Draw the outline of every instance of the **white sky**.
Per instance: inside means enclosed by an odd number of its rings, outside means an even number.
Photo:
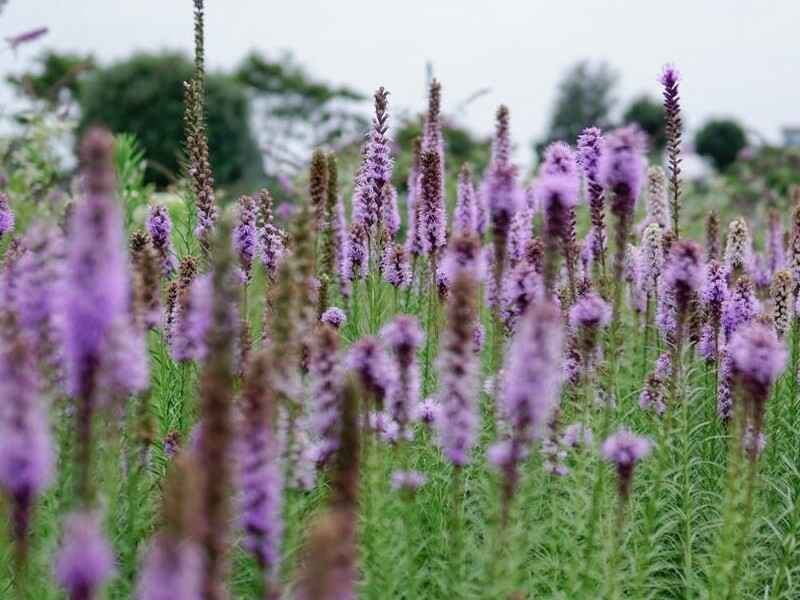
[[[359,0],[207,0],[207,62],[212,66],[233,66],[250,48],[273,54],[289,49],[316,76],[370,92],[379,85],[389,88],[394,109],[424,107],[425,63],[430,60],[443,86],[445,112],[482,87],[492,91],[469,107],[461,120],[480,133],[490,132],[495,108],[501,101],[511,107],[513,134],[520,147],[544,133],[560,75],[572,63],[583,58],[606,59],[621,75],[619,94],[624,102],[641,92],[660,93],[656,79],[664,62],[674,62],[683,73],[682,102],[690,129],[710,116],[735,116],[770,140],[779,140],[781,125],[800,124],[800,44],[796,27],[800,21],[800,0],[572,0],[553,2],[534,0],[402,0],[382,3]],[[44,46],[63,50],[90,51],[103,63],[138,49],[192,49],[191,0],[11,0],[0,18],[0,35],[7,36],[46,24],[51,30],[47,38],[21,50],[16,57],[9,51],[0,52],[0,73],[18,69]]]

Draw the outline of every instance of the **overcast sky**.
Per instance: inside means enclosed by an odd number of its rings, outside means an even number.
[[[674,62],[683,73],[682,93],[684,110],[690,129],[710,116],[735,116],[769,139],[778,141],[783,124],[800,124],[800,0],[572,0],[549,2],[531,0],[403,0],[371,3],[364,0],[207,0],[207,62],[213,67],[231,67],[251,48],[272,54],[288,49],[315,75],[368,92],[382,84],[391,91],[394,107],[419,109],[424,106],[425,63],[430,60],[443,86],[445,112],[477,90],[488,86],[491,92],[471,105],[461,120],[478,132],[490,132],[495,108],[501,101],[511,108],[513,133],[518,145],[544,134],[560,74],[575,61],[586,58],[605,60],[621,74],[619,94],[623,102],[642,92],[658,95],[657,77],[664,62]],[[20,69],[42,46],[93,53],[102,62],[126,56],[134,50],[191,49],[191,0],[10,0],[0,19],[0,34],[8,36],[43,24],[51,28],[47,38],[14,54],[7,51],[0,53],[1,72]]]

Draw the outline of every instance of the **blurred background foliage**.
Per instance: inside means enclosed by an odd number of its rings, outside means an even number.
[[[10,188],[35,200],[69,195],[74,167],[74,139],[89,123],[102,122],[119,134],[119,165],[145,165],[119,176],[134,189],[145,189],[147,193],[180,189],[183,139],[183,82],[193,74],[190,58],[177,52],[139,53],[109,64],[100,64],[93,56],[44,50],[24,71],[5,78],[21,100],[21,109],[10,114],[14,132],[0,138],[0,167]],[[292,201],[305,186],[305,171],[312,149],[321,146],[339,153],[343,191],[347,196],[370,122],[371,91],[357,90],[315,77],[290,53],[272,56],[251,52],[231,70],[209,72],[207,82],[207,113],[212,165],[222,201],[263,186],[270,187],[279,202]],[[755,216],[768,207],[786,208],[789,187],[800,182],[800,150],[755,143],[745,126],[729,118],[713,118],[699,127],[687,146],[708,165],[699,175],[687,175],[687,211],[697,210],[698,218],[710,207]],[[561,138],[573,144],[581,129],[594,124],[606,129],[635,122],[649,135],[652,162],[660,162],[665,142],[663,106],[659,97],[641,94],[622,104],[618,94],[619,74],[605,62],[580,61],[565,72],[556,93],[547,130],[540,140],[517,140],[535,147],[537,157],[550,142]],[[449,199],[455,199],[455,176],[462,163],[470,163],[478,179],[489,161],[490,140],[460,125],[457,111],[443,115]],[[421,134],[423,104],[415,114],[394,110],[391,129],[396,161],[394,183],[405,194],[414,138]],[[526,180],[534,174],[532,164],[520,169]],[[136,198],[135,205],[146,203],[147,198]]]

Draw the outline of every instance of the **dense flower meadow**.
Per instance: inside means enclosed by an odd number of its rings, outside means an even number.
[[[671,65],[660,76],[667,122],[666,168],[648,164],[647,137],[633,125],[606,132],[590,126],[576,139],[552,143],[530,182],[513,161],[510,113],[498,108],[490,165],[480,176],[463,164],[453,198],[446,184],[440,82],[432,80],[422,137],[415,142],[408,182],[395,180],[389,92],[382,87],[374,93],[374,116],[355,175],[344,177],[335,153],[317,150],[288,219],[279,215],[269,190],[258,191],[226,207],[216,196],[206,137],[202,0],[195,0],[196,72],[185,85],[186,180],[181,207],[150,202],[143,219],[130,218],[114,167],[114,136],[97,126],[79,142],[80,171],[74,196],[60,210],[31,210],[0,192],[0,391],[0,513],[0,598],[157,600],[415,598],[635,598],[800,598],[800,418],[797,371],[800,341],[800,190],[792,217],[775,212],[757,240],[742,217],[725,224],[709,211],[703,240],[690,239],[682,210],[680,76]]]

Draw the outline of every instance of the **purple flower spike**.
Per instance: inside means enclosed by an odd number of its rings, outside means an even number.
[[[420,375],[416,357],[417,351],[425,339],[425,334],[416,317],[405,315],[398,315],[381,330],[381,336],[391,349],[395,360],[397,379],[390,396],[388,408],[392,417],[399,425],[401,438],[405,433],[405,429],[411,418],[411,413],[419,400],[420,390]]]
[[[532,307],[526,312],[518,332],[514,338],[509,352],[502,391],[502,406],[512,428],[513,446],[511,460],[515,463],[521,459],[532,440],[542,432],[557,404],[561,381],[559,368],[563,353],[563,333],[560,320],[560,313],[556,306],[548,302],[543,302]]]
[[[625,429],[621,429],[606,439],[601,448],[602,455],[605,460],[612,463],[616,466],[618,477],[618,490],[620,497],[624,502],[629,496],[633,473],[636,463],[648,455],[651,449],[651,443],[645,438],[639,437]]]
[[[40,396],[38,372],[29,348],[22,334],[9,323],[1,323],[1,327],[9,329],[0,341],[0,395],[3,399],[3,407],[0,411],[0,485],[13,503],[13,535],[23,556],[33,505],[51,481],[54,469],[54,451],[45,407]],[[5,315],[3,319],[14,320],[11,316]]]
[[[339,329],[346,321],[346,314],[342,309],[335,307],[329,307],[322,315],[320,319],[323,323],[330,325],[336,329]]]
[[[153,205],[150,210],[147,222],[147,227],[150,234],[153,246],[158,253],[161,262],[162,270],[162,275],[166,278],[170,278],[176,270],[177,264],[175,253],[171,241],[172,222],[167,209],[162,205]]]
[[[412,417],[414,421],[427,425],[431,425],[435,423],[439,412],[439,406],[432,398],[428,398],[419,402],[415,408]]]
[[[783,344],[772,329],[759,323],[753,323],[738,330],[734,335],[728,347],[735,371],[742,377],[760,386],[770,387],[786,366],[787,352]]]
[[[407,288],[411,283],[412,278],[411,267],[406,249],[402,244],[397,243],[393,244],[388,244],[385,249],[383,259],[383,269],[384,279],[390,284],[396,288]]]
[[[604,140],[601,129],[595,127],[591,127],[583,130],[579,136],[577,142],[577,162],[580,166],[585,176],[589,182],[595,183],[599,183],[599,176],[600,160],[604,150]]]
[[[244,281],[249,282],[251,278],[252,265],[258,250],[258,245],[256,223],[256,204],[251,196],[242,196],[239,201],[239,207],[238,222],[233,231],[232,238],[233,248],[238,258]]]
[[[65,520],[63,542],[56,559],[55,568],[56,581],[65,589],[73,600],[92,600],[105,581],[113,575],[115,570],[113,553],[110,545],[102,530],[99,515],[89,512],[77,512],[67,516]]]
[[[640,460],[648,455],[650,451],[650,442],[646,439],[635,435],[627,430],[623,429],[618,431],[605,440],[602,446],[601,451],[604,459],[615,464],[620,467],[630,467]]]
[[[639,128],[635,126],[629,126],[612,131],[606,138],[606,150],[601,156],[599,171],[600,180],[604,186],[614,192],[614,196],[611,202],[611,212],[617,215],[631,213],[640,194],[643,181],[645,164],[643,157],[645,146],[644,136]]]
[[[15,224],[15,216],[9,204],[9,195],[3,192],[0,192],[0,239],[9,232],[13,231]]]
[[[466,163],[459,172],[457,192],[457,202],[453,217],[453,230],[456,235],[464,235],[477,234],[478,228],[477,217],[478,204],[477,195],[472,180],[472,174],[469,167]]]
[[[211,321],[212,297],[212,283],[209,275],[205,275],[194,280],[182,299],[180,309],[177,316],[173,332],[171,353],[174,360],[184,362],[195,360],[201,360],[205,357],[207,349],[206,342],[206,337]]]
[[[352,282],[366,278],[369,264],[369,249],[367,243],[367,237],[365,228],[361,223],[353,222],[350,227],[347,240],[344,272],[346,279]]]
[[[201,590],[202,556],[198,547],[193,542],[172,540],[168,535],[157,534],[149,545],[142,564],[136,591],[136,600],[172,600],[201,598]]]
[[[427,482],[427,477],[418,471],[412,470],[410,471],[396,471],[392,473],[391,482],[391,487],[393,491],[399,491],[413,494]]]
[[[680,240],[672,245],[670,256],[664,274],[664,284],[674,295],[678,311],[685,311],[693,293],[699,290],[703,282],[702,256],[703,252],[699,244],[689,240]]]
[[[436,255],[446,245],[446,219],[444,199],[443,172],[443,164],[439,153],[432,151],[422,153],[421,162],[421,182],[420,195],[418,199],[420,212],[419,231],[423,252],[427,255]]]
[[[441,339],[441,346],[437,361],[440,374],[439,407],[437,424],[439,443],[446,458],[458,468],[467,465],[476,440],[479,423],[479,408],[478,403],[479,385],[478,380],[480,360],[474,350],[476,329],[478,325],[477,301],[478,283],[470,269],[455,270],[453,274],[452,289],[447,301],[447,323]]]
[[[91,372],[106,350],[113,323],[126,314],[129,295],[124,235],[121,216],[113,194],[115,183],[111,158],[112,136],[106,130],[93,129],[86,134],[82,143],[82,152],[85,192],[83,199],[76,206],[70,224],[65,281],[64,319],[69,392],[75,396],[85,396],[91,393],[96,374]]]
[[[544,162],[542,168],[542,175],[551,176],[563,176],[571,178],[576,178],[578,174],[576,158],[575,154],[568,144],[560,140],[549,145],[545,151]]]
[[[389,395],[396,381],[396,372],[393,364],[386,352],[385,348],[377,338],[368,336],[357,341],[350,349],[347,361],[348,367],[357,374],[365,390],[374,396],[375,401],[380,406]]]
[[[752,281],[746,275],[739,278],[735,288],[729,295],[722,308],[722,325],[726,340],[730,340],[737,329],[751,322],[758,314],[760,310],[760,304],[755,294]]]
[[[584,327],[601,328],[606,326],[610,322],[611,316],[611,306],[595,293],[590,293],[581,297],[571,308],[569,314],[570,324],[574,327]]]

